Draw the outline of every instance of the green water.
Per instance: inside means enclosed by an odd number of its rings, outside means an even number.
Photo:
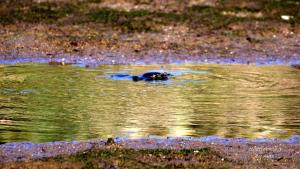
[[[21,65],[0,65],[0,142],[30,141],[35,142],[41,142],[63,140],[82,140],[96,138],[105,138],[115,136],[124,136],[136,138],[150,135],[165,136],[192,136],[196,137],[214,135],[227,137],[268,138],[286,138],[293,135],[300,135],[300,70],[285,66],[219,65],[198,64],[194,65],[174,65],[102,66],[92,69],[70,66],[52,66],[45,64],[25,64]],[[136,82],[128,80],[119,80],[109,79],[111,73],[125,73],[137,75],[147,71],[161,69],[176,74],[170,80],[162,83]]]

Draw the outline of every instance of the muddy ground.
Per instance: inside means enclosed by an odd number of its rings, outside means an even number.
[[[220,63],[225,62],[236,63],[298,63],[300,59],[300,2],[296,0],[260,0],[256,1],[246,0],[169,0],[163,1],[155,0],[35,0],[1,0],[0,5],[0,60],[21,59],[36,61],[37,58],[49,61],[81,62],[105,64],[163,63],[208,62]]]
[[[298,168],[300,165],[300,137],[295,137],[284,141],[268,140],[226,139],[214,137],[207,137],[205,138],[154,138],[132,139],[125,139],[119,138],[104,140],[94,140],[78,142],[60,142],[35,144],[31,143],[11,143],[0,145],[0,167],[3,168],[102,168],[291,168]]]

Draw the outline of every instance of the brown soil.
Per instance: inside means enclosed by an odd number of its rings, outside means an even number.
[[[105,0],[101,1],[95,0],[78,1],[74,0],[53,0],[49,1],[37,0],[31,0],[17,1],[7,0],[0,3],[0,59],[37,58],[45,58],[49,59],[62,58],[75,62],[79,59],[94,60],[98,63],[113,64],[144,63],[169,63],[190,61],[199,62],[211,61],[215,62],[219,59],[241,60],[245,63],[251,63],[260,60],[273,60],[280,59],[287,62],[293,60],[299,61],[300,41],[300,30],[299,17],[300,6],[299,1],[237,1],[200,0],[186,1],[166,1],[130,0]],[[289,20],[281,19],[286,14]]]
[[[1,168],[50,168],[80,168],[160,168],[252,168],[297,168],[300,164],[300,146],[299,142],[290,143],[279,141],[262,142],[244,141],[240,141],[237,139],[219,141],[215,140],[208,141],[202,141],[183,139],[179,138],[175,139],[156,139],[147,138],[143,139],[128,139],[114,143],[114,141],[105,142],[100,140],[68,143],[64,142],[35,144],[27,143],[20,143],[0,146],[0,154]]]

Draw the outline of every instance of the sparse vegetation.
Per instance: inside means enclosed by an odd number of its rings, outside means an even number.
[[[221,58],[245,56],[253,57],[244,62],[255,62],[257,56],[268,57],[272,58],[276,52],[276,57],[285,58],[295,57],[298,50],[297,37],[300,31],[300,5],[298,0],[265,0],[257,1],[245,0],[241,1],[235,0],[220,0],[213,4],[209,0],[193,3],[186,1],[168,1],[164,3],[145,0],[141,1],[133,0],[118,1],[100,0],[53,0],[49,1],[27,0],[7,0],[0,3],[0,41],[1,45],[0,54],[8,58],[17,57],[37,56],[45,58],[54,57],[58,55],[66,57],[70,53],[74,58],[85,57],[93,57],[106,63],[113,61],[130,63],[130,60],[139,60],[151,57],[159,52],[161,57],[173,56],[169,59],[160,59],[165,61],[172,60],[186,60],[183,56],[191,57],[188,60],[193,60],[193,56],[210,55],[208,56]],[[126,61],[117,58],[113,59],[100,52],[109,50],[113,55],[122,53]],[[255,44],[255,50],[249,50],[249,45]],[[284,50],[280,49],[283,43],[288,45]],[[280,38],[276,41],[272,40],[273,37]],[[182,58],[173,59],[175,55]],[[207,59],[202,57],[202,61]]]
[[[39,22],[48,23],[60,23],[59,19],[65,18],[73,15],[76,19],[72,18],[72,23],[75,24],[91,22],[98,22],[106,24],[109,26],[118,27],[122,28],[125,31],[146,31],[157,31],[156,25],[164,25],[181,24],[185,23],[193,27],[201,25],[209,26],[213,29],[219,29],[231,23],[252,20],[271,20],[276,19],[280,22],[280,15],[284,14],[294,16],[293,23],[298,23],[300,14],[299,15],[300,5],[298,1],[266,1],[260,10],[246,7],[214,6],[196,5],[186,8],[182,11],[178,12],[173,12],[151,11],[143,9],[136,9],[128,11],[108,8],[90,8],[90,3],[100,3],[98,1],[68,2],[47,2],[37,3],[29,0],[22,1],[24,2],[12,1],[2,2],[2,8],[0,8],[0,24],[12,24],[18,22],[24,22],[35,23]],[[261,18],[245,17],[233,16],[235,15],[227,16],[221,13],[225,11],[231,11],[232,13],[243,12],[261,12],[265,14]],[[61,21],[65,22],[66,20]]]
[[[12,165],[11,167],[28,166],[35,168],[44,168],[48,166],[52,166],[53,168],[68,167],[72,168],[76,166],[78,168],[232,168],[233,166],[237,168],[239,165],[234,164],[222,157],[217,153],[208,148],[194,149],[171,150],[167,149],[127,149],[111,148],[113,149],[96,150],[85,152],[70,156],[60,156],[53,158],[46,158],[41,160],[37,160],[29,162],[20,162]]]

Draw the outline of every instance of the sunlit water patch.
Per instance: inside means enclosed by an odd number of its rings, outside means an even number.
[[[121,65],[108,65],[90,69],[70,65],[66,66],[53,66],[45,64],[18,64],[16,65],[0,65],[0,142],[28,141],[39,142],[63,140],[82,140],[94,138],[105,138],[114,136],[141,137],[150,135],[165,136],[192,136],[196,137],[214,135],[226,137],[267,138],[286,138],[293,135],[300,135],[300,70],[287,66],[220,65],[199,64],[191,65],[139,65],[135,66]],[[131,79],[131,75],[140,75],[148,71],[166,71],[173,75],[168,81],[152,82],[139,81],[134,83]],[[123,74],[123,77],[113,77],[117,74]]]

